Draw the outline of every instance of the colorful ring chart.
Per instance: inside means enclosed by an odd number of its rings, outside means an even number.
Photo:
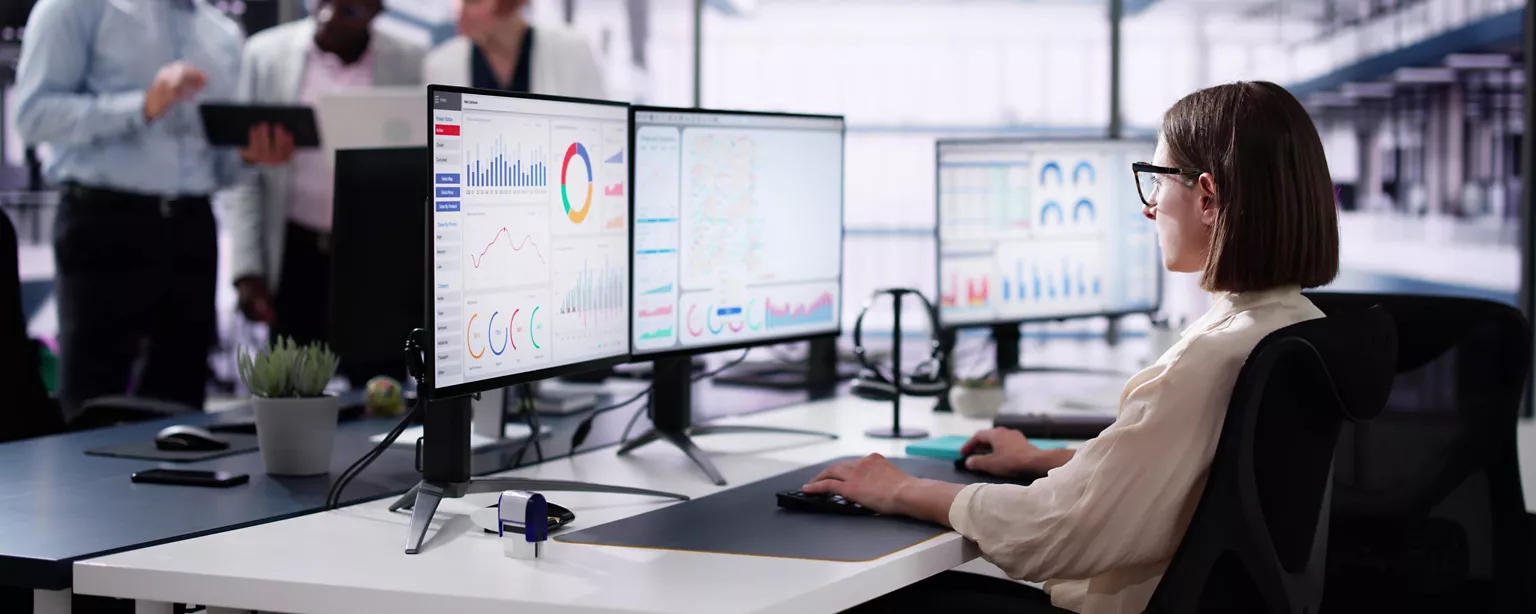
[[[475,359],[479,359],[483,357],[485,353],[485,348],[482,348],[478,354],[474,350],[473,346],[469,343],[472,338],[471,333],[473,329],[474,322],[478,315],[478,314],[471,315],[466,332],[466,344],[470,357]]]
[[[572,143],[567,150],[562,164],[561,177],[561,195],[565,213],[573,223],[580,224],[585,220],[589,212],[592,201],[594,180],[593,170],[587,150],[581,143]],[[585,201],[580,209],[573,209],[571,203],[568,192],[568,171],[573,158],[579,156],[586,167],[587,185]]]

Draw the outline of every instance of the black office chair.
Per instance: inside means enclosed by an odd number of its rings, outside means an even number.
[[[81,414],[66,424],[60,406],[48,393],[41,376],[38,344],[28,336],[25,317],[22,310],[17,236],[10,217],[0,213],[0,399],[0,443],[34,437],[161,418],[198,410],[178,403],[123,396],[110,396],[91,400],[83,406]]]
[[[59,432],[64,429],[62,414],[49,396],[41,378],[38,349],[27,333],[27,324],[22,309],[17,234],[8,214],[0,213],[0,398],[5,399],[0,404],[0,443]]]
[[[1400,341],[1395,385],[1383,414],[1371,423],[1348,426],[1342,431],[1336,464],[1327,594],[1324,612],[1535,612],[1536,534],[1522,494],[1515,428],[1531,363],[1531,332],[1527,320],[1514,308],[1488,301],[1443,297],[1312,294],[1313,303],[1332,315],[1379,304],[1394,316]]]
[[[1146,612],[1162,614],[1202,612],[1315,613],[1323,599],[1326,549],[1330,533],[1329,515],[1335,445],[1344,420],[1369,420],[1381,410],[1390,392],[1397,352],[1396,328],[1385,309],[1371,309],[1296,324],[1270,334],[1256,346],[1238,376],[1204,491],[1183,540],[1150,601]]]

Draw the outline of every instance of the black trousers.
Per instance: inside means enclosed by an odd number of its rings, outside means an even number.
[[[289,337],[299,344],[328,341],[331,274],[330,236],[290,222],[285,231],[281,276],[274,301],[275,321],[271,329],[272,338]]]
[[[995,613],[1020,614],[1064,614],[1068,612],[1052,606],[1048,595],[1039,589],[994,577],[962,572],[947,571],[847,610],[843,614],[876,614],[897,613],[930,614],[936,612]]]
[[[204,404],[208,374],[207,356],[216,336],[215,289],[217,270],[217,238],[214,218],[206,196],[171,200],[70,185],[64,189],[54,228],[58,311],[60,326],[60,401],[68,418],[78,417],[84,402],[97,397],[124,393],[178,402],[200,409]]]

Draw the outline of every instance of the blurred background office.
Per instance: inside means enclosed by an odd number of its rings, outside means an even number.
[[[1528,238],[1520,172],[1524,127],[1523,2],[1511,0],[945,0],[531,0],[521,11],[528,23],[572,30],[589,46],[609,98],[650,104],[845,114],[849,128],[846,162],[846,322],[851,323],[864,296],[877,287],[908,286],[936,293],[934,141],[948,137],[1089,136],[1152,137],[1163,110],[1180,96],[1201,87],[1234,80],[1267,79],[1287,86],[1307,103],[1325,139],[1342,216],[1343,268],[1336,289],[1464,295],[1521,305],[1533,286],[1521,255]],[[53,302],[52,217],[59,197],[40,171],[50,152],[17,137],[11,81],[32,0],[3,0],[0,4],[0,85],[4,85],[4,120],[0,135],[0,205],[18,228],[24,309],[30,334],[50,346],[59,332]],[[391,0],[372,27],[428,48],[457,35],[453,0]],[[232,347],[265,334],[239,316],[228,268],[230,240],[220,232],[219,343],[211,355],[211,386],[217,394],[234,395]],[[308,15],[305,0],[195,0],[209,3],[241,22],[248,35]],[[1191,279],[1174,275],[1164,280],[1164,313],[1172,323],[1204,312],[1207,299]],[[1096,337],[1110,325],[1103,319],[1027,326],[1025,336]],[[1120,323],[1124,334],[1141,334],[1150,324],[1139,316]]]

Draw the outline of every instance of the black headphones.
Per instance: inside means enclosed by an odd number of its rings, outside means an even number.
[[[896,379],[885,375],[879,366],[872,364],[862,343],[862,323],[878,298],[883,295],[891,295],[898,303],[906,295],[916,296],[923,305],[931,323],[930,334],[931,352],[929,357],[917,366],[911,375],[900,375],[900,365],[895,366],[895,377],[900,377],[901,393],[918,397],[935,397],[946,393],[951,385],[943,371],[945,355],[939,337],[939,325],[938,314],[931,302],[918,291],[909,289],[878,290],[867,299],[856,321],[853,332],[854,355],[864,368],[850,389],[854,395],[864,399],[876,401],[892,401],[897,395]]]

